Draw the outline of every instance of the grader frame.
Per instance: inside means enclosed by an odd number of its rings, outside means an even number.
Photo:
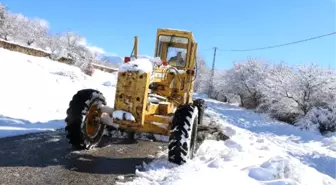
[[[106,105],[105,97],[99,91],[91,89],[85,89],[77,92],[71,101],[67,112],[66,123],[67,137],[72,145],[78,148],[87,149],[98,145],[103,135],[103,130],[107,127],[111,127],[132,133],[137,132],[142,132],[169,136],[169,161],[179,164],[185,163],[187,158],[192,158],[195,147],[197,127],[202,121],[203,109],[203,100],[192,100],[194,82],[196,75],[196,58],[197,44],[194,39],[192,32],[169,29],[157,29],[156,42],[154,56],[161,59],[161,64],[154,64],[152,72],[142,72],[134,70],[118,71],[118,77],[115,98],[115,103],[113,108]],[[168,60],[171,48],[175,48],[184,50],[183,64],[174,66],[169,65]],[[138,37],[136,36],[134,40],[133,51],[131,57],[125,57],[124,64],[130,64],[139,58],[138,53]],[[179,143],[185,143],[183,146]]]

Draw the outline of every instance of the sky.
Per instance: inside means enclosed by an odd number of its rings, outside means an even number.
[[[245,61],[251,58],[273,63],[285,62],[291,65],[314,63],[327,67],[336,68],[335,43],[335,35],[294,45],[266,50],[243,52],[228,52],[223,50],[232,49],[245,49],[276,45],[321,35],[335,31],[336,24],[335,13],[336,0],[244,0],[171,0],[167,1],[159,0],[70,0],[0,0],[0,2],[8,6],[9,10],[33,18],[37,17],[47,20],[52,33],[68,31],[74,31],[85,37],[88,43],[103,49],[109,55],[129,56],[132,50],[134,35],[139,36],[139,55],[154,55],[155,39],[157,28],[172,28],[192,31],[198,44],[198,52],[200,56],[204,57],[210,67],[213,59],[213,47],[218,47],[216,58],[216,69],[226,69],[232,67],[233,62]]]

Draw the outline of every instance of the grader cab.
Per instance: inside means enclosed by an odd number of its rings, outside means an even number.
[[[67,137],[70,143],[75,147],[79,149],[87,149],[97,146],[100,142],[106,128],[110,127],[131,133],[142,132],[169,136],[169,148],[168,161],[178,164],[182,164],[192,157],[195,151],[197,130],[198,125],[201,124],[204,110],[202,99],[192,100],[194,82],[196,77],[196,55],[197,47],[192,32],[168,29],[158,29],[156,39],[156,43],[154,57],[152,58],[138,56],[138,41],[136,36],[131,57],[125,57],[124,64],[120,65],[115,96],[115,102],[113,107],[106,106],[106,100],[102,93],[97,90],[91,89],[86,89],[78,91],[73,97],[67,111],[66,124]]]

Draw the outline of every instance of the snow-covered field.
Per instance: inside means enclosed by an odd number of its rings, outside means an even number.
[[[53,130],[59,128],[64,128],[65,124],[64,121],[66,114],[66,110],[73,95],[79,90],[85,88],[92,88],[100,90],[104,94],[107,99],[108,104],[114,104],[114,99],[116,78],[116,74],[107,73],[97,70],[92,77],[88,76],[81,72],[79,68],[53,61],[40,57],[35,57],[16,52],[14,52],[0,48],[0,86],[1,90],[0,97],[0,137],[4,137],[28,133]]]
[[[206,140],[199,148],[196,158],[181,166],[177,166],[167,162],[167,151],[163,151],[158,155],[158,159],[149,164],[145,164],[141,169],[136,172],[137,178],[126,184],[212,184],[245,185],[263,184],[268,185],[336,185],[336,137],[323,137],[318,133],[302,131],[295,127],[269,119],[265,116],[231,105],[212,100],[206,99],[208,107],[206,113],[211,120],[223,126],[224,132],[232,138],[226,141],[216,141]],[[116,75],[98,71],[91,77],[84,75],[78,68],[40,58],[0,49],[0,84],[1,90],[0,103],[0,137],[5,137],[32,132],[36,132],[64,127],[65,112],[73,95],[77,90],[85,88],[94,88],[103,92],[109,104],[113,105]]]

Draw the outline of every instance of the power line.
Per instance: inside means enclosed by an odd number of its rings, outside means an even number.
[[[299,43],[306,42],[308,41],[317,39],[329,36],[336,34],[336,32],[331,32],[333,33],[330,33],[313,37],[296,41],[291,42],[282,44],[269,46],[256,48],[248,49],[223,49],[217,48],[217,49],[222,51],[239,52],[250,51],[261,50],[270,49],[284,46],[291,45]]]

